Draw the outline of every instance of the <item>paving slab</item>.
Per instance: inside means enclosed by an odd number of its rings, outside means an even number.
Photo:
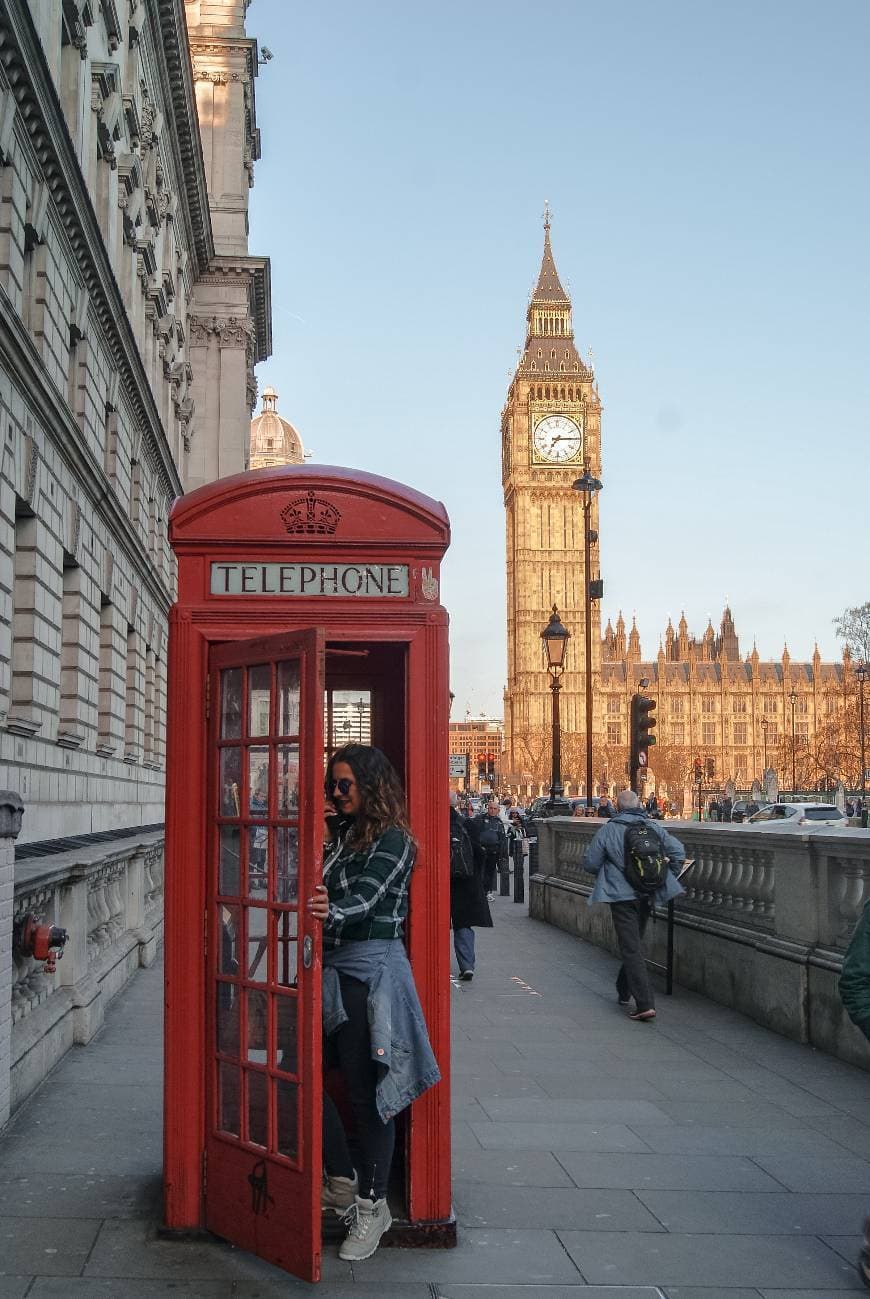
[[[430,1299],[661,1299],[661,1292],[654,1287],[599,1287],[583,1285],[557,1285],[553,1286],[497,1284],[486,1284],[440,1283],[433,1288],[435,1292]]]
[[[133,1216],[151,1216],[156,1219],[160,1212],[162,1195],[162,1182],[159,1174],[152,1171],[147,1175],[136,1177],[100,1174],[63,1176],[55,1174],[23,1177],[8,1181],[0,1181],[0,1217],[45,1217],[47,1204],[51,1206],[51,1216],[55,1218],[99,1218]]]
[[[33,1292],[30,1288],[34,1280],[32,1276],[0,1276],[0,1299],[22,1299],[26,1295]]]
[[[642,1154],[607,1154],[560,1151],[556,1158],[578,1187],[621,1188],[635,1190],[668,1190],[681,1191],[710,1190],[756,1192],[775,1192],[783,1190],[782,1184],[747,1157],[713,1156],[670,1156],[650,1153]]]
[[[470,1149],[459,1149],[454,1152],[452,1167],[453,1179],[465,1182],[478,1182],[495,1186],[548,1187],[571,1187],[574,1183],[557,1158],[549,1151],[517,1151],[485,1150],[478,1147]]]
[[[234,1281],[173,1281],[169,1283],[165,1280],[136,1280],[128,1278],[98,1279],[91,1277],[41,1278],[36,1279],[31,1290],[27,1291],[27,1299],[235,1299]],[[313,1294],[317,1287],[307,1287]]]
[[[592,1123],[600,1122],[625,1124],[658,1123],[671,1122],[670,1117],[655,1104],[640,1100],[586,1099],[548,1100],[509,1099],[482,1097],[481,1104],[487,1115],[493,1121],[519,1122]]]
[[[787,1189],[796,1192],[845,1193],[864,1193],[870,1196],[870,1162],[844,1154],[831,1157],[816,1157],[804,1155],[754,1153],[753,1162]]]
[[[165,1281],[242,1280],[279,1282],[286,1279],[286,1273],[251,1254],[218,1240],[165,1239],[156,1234],[156,1223],[146,1219],[106,1220],[81,1274],[89,1278],[161,1279]],[[352,1280],[352,1268],[330,1251],[324,1251],[322,1273],[324,1280]]]
[[[823,1235],[840,1231],[846,1225],[857,1227],[862,1223],[867,1211],[867,1196],[852,1194],[799,1194],[787,1192],[747,1193],[660,1190],[649,1192],[639,1190],[637,1196],[669,1231],[683,1233],[726,1233]]]
[[[40,1219],[3,1216],[0,1220],[0,1273],[17,1277],[26,1273],[62,1276],[75,1276],[81,1273],[101,1229],[101,1223],[92,1219],[70,1219],[46,1217]]]
[[[692,1127],[672,1123],[668,1126],[631,1125],[632,1130],[645,1144],[646,1148],[662,1153],[685,1154],[703,1153],[759,1156],[797,1154],[834,1158],[842,1151],[842,1147],[820,1133],[799,1128],[772,1130],[767,1127],[712,1126]]]
[[[482,1147],[486,1149],[520,1150],[525,1149],[551,1150],[628,1151],[647,1151],[650,1147],[625,1125],[601,1123],[519,1123],[475,1123],[468,1124]]]
[[[614,1237],[608,1233],[560,1231],[558,1236],[586,1280],[592,1284],[653,1284],[661,1286],[744,1287],[814,1285],[825,1288],[849,1288],[853,1285],[854,1269],[823,1241],[813,1238],[772,1235],[691,1235],[672,1233],[622,1233],[618,1250],[613,1249]]]
[[[663,1230],[657,1216],[642,1204],[638,1197],[630,1190],[588,1190],[538,1187],[531,1196],[526,1187],[501,1187],[454,1181],[454,1206],[460,1227],[479,1227],[588,1228],[619,1232],[628,1230],[645,1231]]]
[[[555,1233],[546,1229],[463,1229],[456,1248],[448,1250],[379,1250],[372,1258],[354,1267],[354,1278],[363,1281],[426,1281],[436,1285],[449,1281],[550,1285],[584,1280]]]

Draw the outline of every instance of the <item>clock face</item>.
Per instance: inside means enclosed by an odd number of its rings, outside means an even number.
[[[535,428],[533,442],[536,455],[547,462],[558,464],[575,459],[582,449],[582,430],[570,417],[563,415],[549,415],[540,420]]]

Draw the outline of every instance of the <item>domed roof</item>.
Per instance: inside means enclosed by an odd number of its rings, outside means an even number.
[[[301,437],[292,424],[277,414],[277,392],[268,386],[263,393],[262,411],[251,421],[249,468],[254,469],[285,464],[300,464],[304,462],[305,455]]]

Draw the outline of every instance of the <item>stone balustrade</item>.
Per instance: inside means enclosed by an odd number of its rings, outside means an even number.
[[[870,1046],[844,1015],[837,989],[842,958],[865,902],[870,898],[870,833],[852,829],[800,833],[673,821],[666,825],[683,843],[694,864],[682,879],[686,892],[675,904],[675,981],[749,1015],[773,1029],[870,1069]],[[594,879],[582,869],[586,845],[602,823],[596,819],[555,818],[540,824],[537,872],[530,880],[530,913],[616,952],[616,946],[607,907],[586,905]],[[657,964],[664,964],[667,925],[658,924],[648,929],[649,956]]]
[[[101,1027],[106,1005],[139,967],[153,963],[162,932],[163,874],[163,833],[142,832],[42,857],[33,857],[15,864],[13,924],[32,911],[43,921],[68,930],[68,943],[54,973],[46,973],[43,962],[12,951],[11,1046],[8,1059],[10,1112],[15,1110],[73,1044],[86,1044]]]

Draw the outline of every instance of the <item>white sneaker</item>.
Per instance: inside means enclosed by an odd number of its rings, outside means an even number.
[[[346,1261],[362,1261],[372,1256],[376,1250],[383,1235],[392,1226],[392,1218],[385,1198],[373,1201],[356,1195],[354,1202],[343,1216],[348,1225],[347,1235],[339,1249],[339,1258]]]
[[[359,1187],[358,1176],[356,1173],[352,1179],[327,1175],[322,1185],[321,1196],[321,1211],[333,1210],[339,1217],[343,1215],[355,1201]]]

